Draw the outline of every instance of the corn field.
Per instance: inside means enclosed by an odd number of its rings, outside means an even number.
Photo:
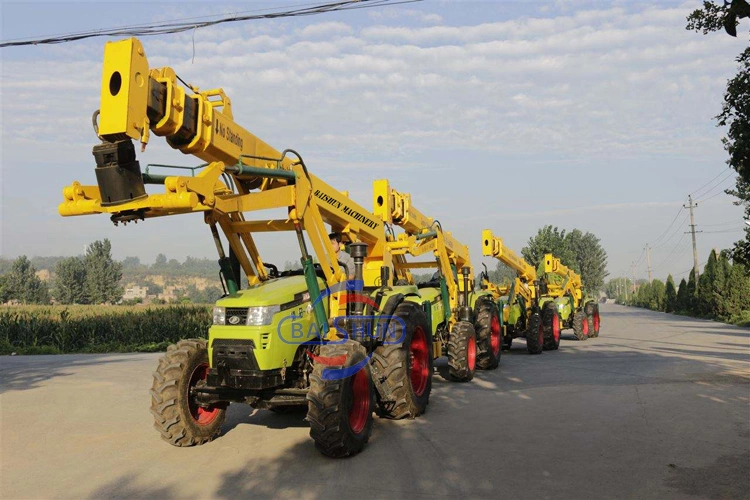
[[[211,321],[211,308],[206,306],[179,305],[150,307],[134,306],[0,306],[0,354],[35,354],[154,351],[163,350],[170,344],[182,338],[206,337]]]

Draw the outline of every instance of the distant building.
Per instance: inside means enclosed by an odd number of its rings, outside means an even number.
[[[146,300],[148,293],[148,287],[138,286],[137,285],[130,287],[126,288],[123,296],[123,300],[130,300],[139,299]]]

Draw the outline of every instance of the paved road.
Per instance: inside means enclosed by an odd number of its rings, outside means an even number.
[[[565,334],[561,350],[528,357],[521,340],[502,360],[500,371],[479,373],[471,384],[452,384],[436,378],[428,413],[415,421],[376,421],[373,437],[363,453],[348,460],[329,460],[316,452],[301,415],[278,415],[233,404],[221,437],[202,447],[179,449],[162,442],[151,426],[148,389],[157,354],[4,357],[0,359],[1,462],[0,495],[4,498],[39,497],[182,497],[401,498],[405,497],[612,498],[749,498],[750,490],[750,330],[612,305],[602,306],[602,338],[580,342]]]

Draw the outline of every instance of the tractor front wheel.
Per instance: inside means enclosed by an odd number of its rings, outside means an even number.
[[[191,390],[202,383],[207,378],[209,367],[206,340],[200,339],[187,339],[170,346],[167,351],[159,360],[157,369],[153,373],[153,381],[150,393],[152,402],[150,410],[154,417],[154,427],[161,433],[162,439],[175,446],[182,447],[203,444],[213,439],[220,434],[221,428],[226,416],[227,403],[210,405],[199,405],[191,394]]]
[[[554,303],[549,303],[548,307],[545,307],[543,320],[544,328],[544,335],[543,348],[546,350],[558,350],[560,342],[561,326],[560,316]]]
[[[396,419],[416,417],[424,412],[428,403],[431,390],[433,370],[433,358],[432,335],[424,312],[418,304],[406,301],[398,305],[394,312],[394,318],[390,319],[388,336],[392,341],[376,348],[372,358],[383,377],[382,383],[386,385],[392,397],[392,402],[379,401],[379,414],[384,417]]]
[[[581,310],[576,312],[573,320],[573,328],[574,334],[579,341],[583,341],[587,339],[589,335],[589,323],[588,318],[585,311]]]
[[[593,314],[589,316],[588,321],[589,319],[589,338],[595,338],[599,336],[600,326],[600,316],[598,304],[595,309]]]
[[[452,381],[463,382],[467,382],[473,379],[476,367],[477,348],[476,335],[473,325],[469,322],[463,321],[459,321],[453,327],[449,335],[448,348],[448,379]]]
[[[372,431],[374,403],[372,381],[365,348],[357,342],[349,340],[339,343],[330,343],[321,346],[319,355],[315,357],[308,395],[308,408],[307,419],[310,423],[310,434],[318,450],[325,455],[335,458],[341,458],[359,453],[368,441]]]
[[[489,370],[496,369],[500,362],[501,354],[502,334],[500,323],[498,310],[495,304],[490,300],[482,300],[477,304],[475,328],[478,349],[477,358],[477,365],[480,369]]]
[[[533,313],[530,318],[528,324],[528,328],[526,333],[527,351],[531,354],[541,354],[543,349],[544,339],[544,328],[539,313]]]

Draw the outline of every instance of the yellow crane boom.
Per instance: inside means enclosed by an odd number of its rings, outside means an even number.
[[[548,293],[552,296],[562,296],[566,294],[572,295],[575,300],[574,306],[576,309],[583,296],[581,277],[571,269],[561,263],[560,259],[549,254],[545,254],[544,267],[545,274],[550,275],[555,275],[563,279],[561,283],[548,283]]]
[[[373,284],[378,278],[380,266],[392,264],[386,249],[383,223],[366,209],[308,171],[302,159],[293,151],[278,151],[235,122],[230,100],[221,88],[202,91],[192,86],[182,87],[173,68],[149,68],[145,52],[139,40],[133,38],[105,44],[99,121],[95,128],[103,143],[94,148],[98,186],[85,186],[75,182],[63,190],[64,201],[58,208],[62,216],[109,213],[115,223],[183,213],[205,212],[207,224],[220,224],[251,285],[268,277],[252,237],[254,232],[305,229],[329,284],[345,280],[345,275],[338,265],[324,223],[347,235],[351,241],[361,241],[369,244],[365,280]],[[164,137],[171,147],[210,163],[196,176],[169,176],[142,174],[130,139],[139,140],[144,150],[152,133]],[[245,221],[244,212],[286,207],[289,216],[282,219]],[[164,185],[164,193],[146,194],[144,183]]]
[[[521,279],[531,283],[537,279],[536,269],[525,261],[524,259],[516,255],[512,250],[505,246],[502,239],[493,235],[492,230],[484,230],[482,234],[482,247],[484,256],[490,256],[496,258],[515,271]]]

